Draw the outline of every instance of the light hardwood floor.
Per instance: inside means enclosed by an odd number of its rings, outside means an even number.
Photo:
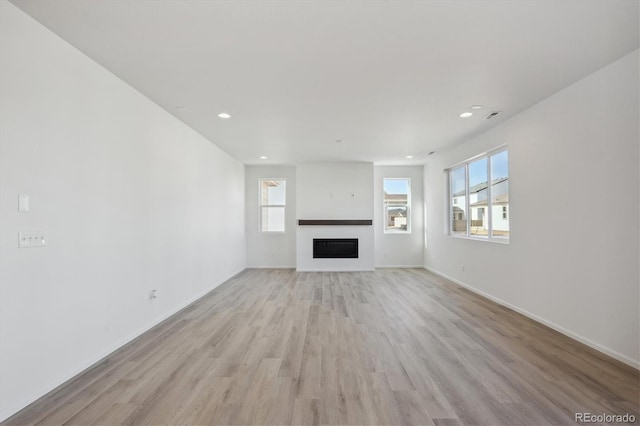
[[[357,273],[297,273],[291,270],[247,270],[6,421],[6,424],[318,424],[475,425],[574,424],[574,412],[639,415],[639,372],[522,316],[419,268]]]

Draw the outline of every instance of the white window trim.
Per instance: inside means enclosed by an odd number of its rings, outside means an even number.
[[[452,166],[444,170],[447,176],[448,188],[446,195],[447,198],[446,203],[448,215],[447,235],[453,238],[505,244],[510,244],[511,229],[509,232],[509,237],[492,236],[493,226],[492,207],[493,207],[491,190],[493,189],[490,183],[487,187],[487,206],[488,236],[481,236],[471,235],[470,230],[471,218],[469,206],[469,164],[486,157],[487,159],[487,174],[488,180],[491,180],[491,156],[498,154],[504,151],[508,151],[508,146],[505,144],[491,150],[484,152]],[[453,213],[452,190],[453,186],[452,181],[452,171],[464,166],[465,174],[465,203],[466,209],[465,213],[466,227],[466,235],[453,233]],[[508,214],[509,228],[511,223]]]
[[[412,195],[411,197],[412,189],[412,185],[411,178],[407,177],[383,177],[382,191],[382,195],[383,203],[382,201],[383,218],[382,222],[383,228],[383,233],[391,235],[406,235],[412,233],[412,224],[413,220],[411,219],[412,205]],[[387,206],[384,199],[384,184],[385,180],[404,180],[408,181],[409,191],[407,197],[407,203],[406,207],[407,211],[407,219],[408,223],[407,230],[401,230],[395,231],[391,230],[387,230],[387,226],[386,222],[387,216]]]
[[[258,178],[258,229],[259,233],[266,234],[287,234],[287,225],[286,220],[287,216],[286,207],[287,203],[286,188],[286,178]],[[280,180],[285,182],[285,204],[262,204],[262,182],[271,180]],[[262,210],[266,207],[280,207],[284,209],[284,231],[271,231],[262,229]]]

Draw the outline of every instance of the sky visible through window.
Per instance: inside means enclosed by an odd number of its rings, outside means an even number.
[[[409,185],[408,180],[404,179],[384,179],[384,191],[389,194],[408,194],[409,190]]]
[[[499,153],[491,156],[492,164],[492,174],[493,172],[492,180],[494,181],[498,179],[508,177],[508,151],[503,151]],[[480,167],[470,167],[469,170],[470,186],[479,183],[483,183],[487,181],[486,172],[486,159],[484,163],[484,168]]]

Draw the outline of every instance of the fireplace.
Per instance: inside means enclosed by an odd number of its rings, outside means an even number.
[[[317,239],[313,238],[313,258],[358,258],[358,238],[340,239]]]

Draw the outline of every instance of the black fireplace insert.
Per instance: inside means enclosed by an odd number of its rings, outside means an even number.
[[[358,238],[354,239],[313,239],[313,258],[358,258]]]

